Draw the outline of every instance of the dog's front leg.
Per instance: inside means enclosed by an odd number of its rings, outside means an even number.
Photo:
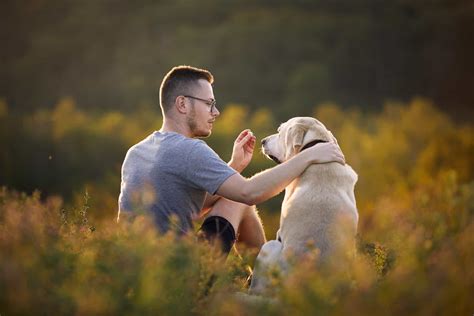
[[[254,294],[261,295],[268,291],[269,283],[269,274],[272,269],[281,269],[280,266],[282,246],[281,242],[275,240],[271,240],[263,245],[257,257],[252,277],[251,285],[249,290],[250,294]]]

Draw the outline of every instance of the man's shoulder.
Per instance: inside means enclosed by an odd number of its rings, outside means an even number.
[[[169,141],[182,143],[189,144],[195,143],[202,142],[201,140],[187,137],[179,133],[175,132],[164,132],[156,131],[149,135],[149,138],[153,139],[154,141],[161,142],[167,142]]]
[[[189,154],[194,155],[194,154],[205,155],[214,154],[214,151],[203,140],[187,137],[181,134],[173,132],[154,132],[140,142],[131,147],[130,150],[134,152],[145,152],[152,153],[150,152],[165,154],[188,156]]]
[[[153,134],[156,139],[156,142],[164,145],[167,149],[180,151],[180,152],[184,151],[187,153],[209,151],[213,151],[204,141],[199,139],[186,137],[178,133],[173,133],[169,132],[167,133],[157,133]]]
[[[163,145],[167,146],[165,148],[170,148],[180,146],[190,146],[200,140],[188,138],[181,134],[173,132],[164,132],[155,131],[142,140],[130,147],[130,150],[135,150],[148,147],[157,147]]]

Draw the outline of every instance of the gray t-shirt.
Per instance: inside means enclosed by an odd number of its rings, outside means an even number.
[[[122,166],[122,175],[121,190],[119,198],[119,212],[135,212],[140,211],[151,212],[157,225],[161,232],[166,232],[170,227],[170,217],[174,215],[177,217],[179,226],[174,228],[181,232],[185,232],[192,228],[192,218],[199,213],[202,208],[206,193],[215,194],[222,183],[237,171],[230,167],[202,140],[188,138],[180,134],[171,132],[154,132],[142,141],[129,149]]]

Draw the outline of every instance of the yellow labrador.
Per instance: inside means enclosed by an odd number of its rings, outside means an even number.
[[[294,180],[286,189],[281,211],[280,228],[277,237],[278,241],[270,241],[264,245],[257,259],[257,265],[252,280],[251,291],[255,293],[262,292],[265,286],[265,282],[262,270],[267,269],[273,265],[282,265],[288,255],[300,256],[312,248],[316,248],[321,262],[337,258],[354,250],[358,219],[354,189],[358,176],[350,166],[333,162],[322,164],[315,164],[307,168],[302,175]],[[336,141],[331,132],[319,121],[310,117],[297,117],[289,120],[281,125],[276,134],[267,137],[262,141],[263,153],[278,163],[283,162],[309,147],[321,142]]]

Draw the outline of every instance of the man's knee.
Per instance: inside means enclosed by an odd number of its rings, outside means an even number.
[[[213,216],[218,216],[223,218],[230,222],[236,235],[237,240],[241,241],[254,247],[259,247],[266,241],[264,235],[263,226],[255,206],[251,206],[241,203],[221,198],[216,204],[208,215],[208,219]]]
[[[215,216],[219,216],[224,218],[230,222],[233,226],[236,232],[237,231],[240,223],[245,214],[249,211],[250,206],[242,203],[232,201],[227,199],[221,198],[213,207],[211,211],[209,212],[208,217]]]
[[[236,234],[234,229],[232,225],[228,220],[223,217],[217,216],[208,216],[204,221],[200,229],[200,236],[205,239],[212,243],[219,243],[224,254],[228,254],[232,248],[236,240]]]
[[[246,218],[255,218],[259,220],[260,220],[256,206],[252,206],[244,205],[246,206],[243,210],[243,219]]]

